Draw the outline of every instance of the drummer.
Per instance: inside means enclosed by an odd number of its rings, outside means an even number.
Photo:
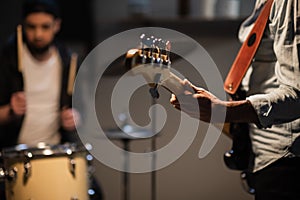
[[[70,50],[58,41],[56,36],[61,27],[61,22],[59,8],[55,2],[50,0],[25,0],[23,6],[22,20],[23,34],[18,33],[8,41],[1,54],[0,61],[0,144],[1,148],[22,143],[30,146],[34,146],[41,142],[49,144],[58,144],[70,140],[70,137],[74,139],[75,121],[79,122],[79,115],[77,111],[70,106],[71,96],[67,92],[71,55]],[[23,42],[18,43],[18,37],[23,37]]]
[[[67,142],[78,142],[75,125],[80,122],[80,117],[77,111],[71,107],[71,99],[72,93],[68,92],[68,87],[73,87],[68,80],[74,79],[74,73],[71,77],[69,69],[77,69],[76,62],[71,62],[71,51],[65,46],[57,41],[57,35],[60,31],[61,25],[60,11],[58,5],[53,0],[25,0],[22,9],[22,28],[12,36],[2,50],[0,57],[0,148],[9,147],[19,144],[25,144],[29,147],[35,146],[39,143],[45,143],[51,145],[61,144]]]

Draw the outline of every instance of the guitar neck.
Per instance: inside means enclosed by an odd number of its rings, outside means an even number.
[[[168,78],[166,78],[159,84],[166,89],[171,93],[178,94],[183,94],[186,90],[182,84],[182,82],[183,80],[174,74],[170,72],[169,73]],[[213,124],[216,128],[220,130],[228,137],[232,139],[232,135],[230,133],[230,123],[213,123]]]
[[[167,77],[164,77],[163,81],[162,81],[158,84],[160,85],[166,89],[171,93],[177,94],[181,94],[185,92],[185,89],[182,83],[183,81],[184,80],[180,78],[176,75],[170,72],[169,73]]]

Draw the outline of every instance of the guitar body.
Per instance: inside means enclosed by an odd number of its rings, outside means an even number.
[[[254,193],[252,173],[251,170],[253,165],[253,161],[254,155],[252,149],[251,141],[249,133],[249,125],[246,123],[230,123],[230,133],[232,140],[232,145],[231,149],[224,154],[224,161],[226,165],[229,169],[242,171],[241,174],[241,178],[247,182],[248,187],[247,191],[252,194]],[[238,88],[237,92],[231,95],[232,100],[242,100],[246,98],[246,93],[240,88]]]

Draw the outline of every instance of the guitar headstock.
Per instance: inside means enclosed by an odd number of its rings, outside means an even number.
[[[159,38],[152,36],[147,36],[144,34],[142,34],[139,39],[140,39],[139,43],[139,47],[134,49],[130,49],[126,54],[126,58],[125,63],[126,67],[132,71],[134,75],[138,74],[142,74],[151,87],[154,84],[160,84],[163,80],[169,76],[169,70],[171,65],[170,54],[171,45],[170,41]]]
[[[152,36],[147,37],[144,33],[140,37],[140,44],[139,48],[129,50],[126,55],[126,61],[130,61],[131,62],[126,62],[126,66],[132,68],[138,66],[136,65],[145,64],[153,64],[162,65],[165,67],[169,67],[171,64],[170,57],[170,53],[171,45],[170,41],[164,40],[163,39]],[[135,60],[130,60],[130,59],[134,59]]]

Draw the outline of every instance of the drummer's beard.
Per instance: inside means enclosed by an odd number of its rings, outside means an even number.
[[[28,48],[31,53],[32,54],[36,56],[42,55],[48,52],[50,47],[52,46],[53,42],[50,43],[43,47],[37,47],[31,44],[27,43]]]

